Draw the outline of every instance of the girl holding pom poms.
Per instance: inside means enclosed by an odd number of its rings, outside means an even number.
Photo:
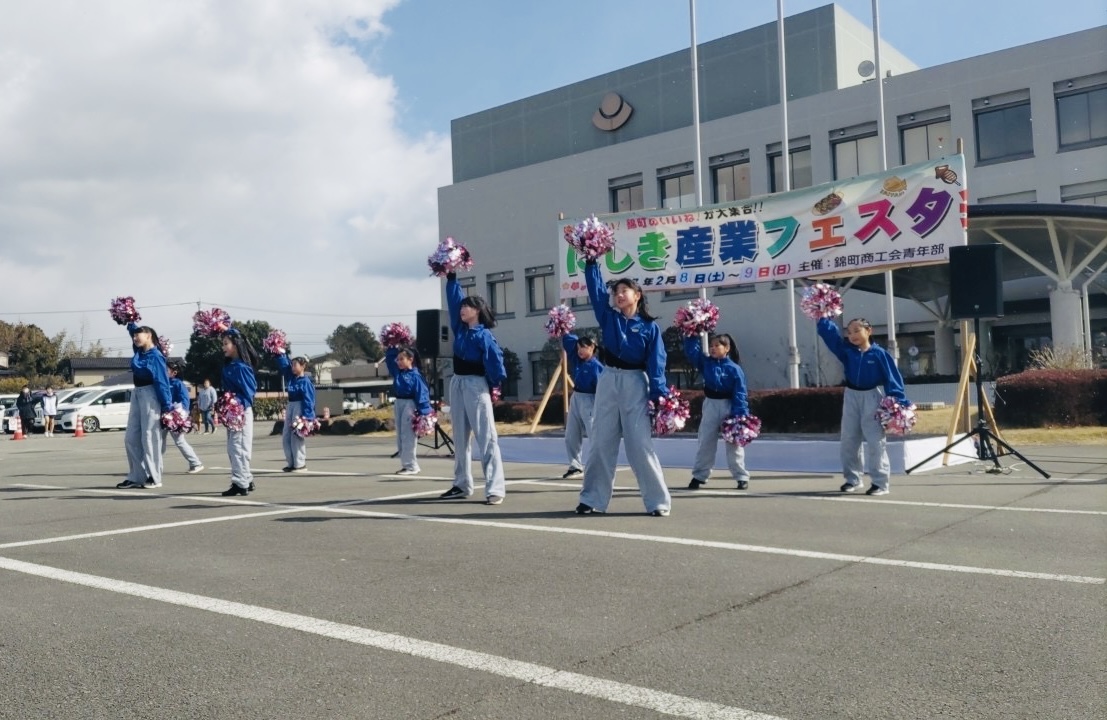
[[[306,437],[297,432],[295,426],[298,417],[307,420],[315,420],[315,390],[312,380],[306,373],[308,362],[305,357],[299,356],[289,359],[287,351],[284,347],[280,347],[280,352],[275,355],[285,383],[288,399],[282,435],[282,445],[286,463],[283,472],[302,472],[306,470]]]
[[[161,488],[165,437],[162,430],[162,417],[172,410],[170,380],[165,357],[157,346],[158,335],[151,327],[138,325],[132,320],[127,326],[132,338],[134,353],[130,364],[134,383],[124,441],[129,467],[128,477],[117,488]]]
[[[585,269],[589,297],[602,333],[603,361],[606,366],[597,383],[591,449],[585,471],[577,514],[605,513],[612,496],[620,438],[624,443],[627,457],[638,483],[646,510],[650,515],[664,517],[670,514],[671,497],[665,484],[660,463],[652,444],[649,402],[669,396],[665,378],[666,354],[659,327],[648,311],[646,300],[638,283],[630,278],[620,278],[608,293],[594,256],[589,256]]]
[[[461,499],[471,495],[474,487],[471,467],[470,434],[474,434],[485,479],[486,504],[499,506],[504,500],[506,488],[501,457],[493,415],[492,391],[499,388],[506,378],[502,351],[490,330],[495,326],[494,314],[482,297],[464,295],[453,271],[447,273],[446,291],[450,320],[454,335],[453,377],[450,384],[451,421],[454,431],[455,453],[455,476],[453,485],[440,499]]]
[[[222,373],[222,406],[235,408],[242,415],[229,422],[226,410],[222,419],[227,428],[227,449],[231,470],[231,486],[223,492],[223,496],[245,495],[255,489],[250,464],[252,449],[253,401],[257,386],[255,371],[259,358],[256,352],[245,337],[233,326],[222,332],[222,347],[225,358]]]
[[[749,415],[746,380],[740,366],[737,347],[730,335],[721,334],[710,337],[708,344],[709,355],[703,356],[700,337],[692,336],[684,338],[684,352],[690,363],[704,378],[704,399],[698,433],[698,448],[688,489],[695,490],[708,482],[715,459],[720,430],[729,416],[739,418]],[[748,488],[749,474],[744,465],[744,449],[740,444],[726,442],[726,455],[728,467],[740,491]]]
[[[866,448],[865,461],[872,483],[866,495],[884,495],[889,493],[890,464],[887,453],[885,432],[876,416],[884,396],[892,397],[905,406],[909,404],[905,396],[903,380],[894,360],[886,350],[870,342],[871,324],[863,318],[852,319],[846,326],[847,341],[843,339],[836,324],[826,314],[817,320],[817,330],[826,345],[844,366],[846,383],[841,424],[841,458],[845,483],[839,488],[843,492],[854,492],[862,483],[861,445],[864,440]]]
[[[181,363],[175,361],[168,363],[168,370],[172,403],[174,411],[179,411],[180,422],[164,429],[169,435],[189,466],[188,474],[195,474],[201,472],[204,468],[203,464],[187,440],[184,435],[193,429],[188,413],[191,405],[188,389],[179,377],[182,367]]]
[[[410,348],[389,347],[386,351],[385,359],[390,375],[393,379],[393,394],[396,399],[394,406],[394,417],[402,467],[396,474],[401,475],[414,475],[421,471],[416,457],[417,439],[414,423],[416,416],[428,416],[432,414],[428,386],[417,366],[417,356]]]
[[[574,387],[569,406],[569,414],[566,419],[565,442],[570,466],[562,478],[568,478],[583,473],[582,451],[583,437],[592,437],[593,419],[597,384],[604,367],[595,356],[597,348],[594,340],[586,336],[578,338],[575,334],[569,333],[562,338],[562,345],[565,350]]]

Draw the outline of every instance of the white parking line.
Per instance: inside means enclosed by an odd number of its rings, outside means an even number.
[[[604,679],[561,670],[528,662],[409,637],[262,607],[76,572],[0,557],[0,568],[43,578],[228,616],[438,662],[633,707],[639,707],[672,716],[708,720],[784,720],[779,717]]]

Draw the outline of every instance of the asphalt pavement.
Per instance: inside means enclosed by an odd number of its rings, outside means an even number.
[[[705,489],[687,492],[688,470],[665,471],[674,499],[670,518],[646,516],[631,472],[621,469],[608,515],[575,515],[580,479],[561,480],[565,466],[507,463],[508,494],[503,506],[484,506],[479,463],[473,466],[479,492],[465,502],[435,499],[451,485],[453,459],[430,448],[421,449],[421,476],[398,477],[394,438],[320,437],[309,440],[309,473],[283,474],[279,437],[258,436],[253,453],[258,490],[247,497],[222,498],[230,479],[223,435],[190,436],[207,469],[193,476],[174,447],[167,448],[165,486],[156,490],[116,490],[127,468],[120,432],[0,442],[0,718],[379,718],[383,719],[738,718],[745,720],[1103,718],[1107,713],[1107,448],[1040,446],[1019,449],[1053,476],[1049,481],[1009,456],[999,474],[978,463],[892,479],[889,496],[839,494],[840,476],[758,472],[743,492],[719,469]]]

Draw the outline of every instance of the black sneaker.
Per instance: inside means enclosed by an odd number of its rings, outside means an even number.
[[[116,489],[133,489],[142,488],[145,486],[140,483],[135,483],[129,480],[126,480],[116,485]]]
[[[649,515],[655,517],[667,517],[671,514],[669,509],[657,509],[650,512]]]
[[[253,481],[250,481],[248,485],[247,490],[248,492],[252,492],[255,491],[256,487]]]
[[[247,488],[243,488],[237,485],[233,484],[229,488],[221,493],[222,496],[236,496],[241,495],[243,496],[248,495],[249,491]]]
[[[852,484],[846,483],[841,486],[840,489],[841,492],[850,493],[855,492],[859,487],[859,485]]]
[[[749,480],[737,480],[737,490],[747,490],[749,485]]]
[[[562,479],[567,479],[574,476],[579,475],[583,472],[580,468],[571,467],[562,475]]]
[[[693,477],[686,489],[692,490],[696,490],[700,488],[704,485],[706,481],[700,480]]]
[[[293,467],[291,466],[284,466],[286,467],[282,468],[282,472],[289,473],[293,471]]]
[[[577,506],[575,510],[576,514],[601,514],[604,512],[582,503]]]
[[[464,499],[470,495],[457,486],[452,486],[449,490],[443,493],[439,497],[439,499]]]
[[[871,496],[875,496],[886,495],[890,493],[889,489],[885,487],[881,487],[873,485],[867,490],[865,494]]]

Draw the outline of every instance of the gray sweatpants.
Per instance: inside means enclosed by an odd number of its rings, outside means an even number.
[[[727,399],[704,398],[698,435],[698,448],[692,473],[692,478],[707,483],[714,465],[722,422],[731,414],[731,402]],[[750,476],[744,466],[744,448],[736,444],[725,443],[726,459],[732,478],[739,481],[748,481]]]
[[[398,448],[403,469],[415,472],[421,471],[416,456],[417,442],[417,437],[412,426],[413,419],[418,411],[413,399],[397,398],[394,405],[394,418],[396,429]]]
[[[245,421],[242,430],[235,431],[227,428],[227,450],[231,468],[231,477],[232,483],[242,488],[247,488],[253,479],[250,463],[252,453],[253,419],[252,407],[245,408]]]
[[[565,441],[567,453],[569,458],[569,467],[580,470],[584,469],[584,464],[582,460],[582,451],[583,437],[591,438],[595,400],[595,394],[576,392],[571,397],[569,408],[569,415],[566,419]]]
[[[873,485],[888,489],[890,464],[886,449],[886,436],[876,414],[884,394],[881,388],[862,391],[846,388],[844,392],[843,411],[841,425],[841,460],[846,483],[860,486],[864,469],[868,470]],[[862,441],[865,446],[865,462],[862,466]]]
[[[203,464],[185,437],[183,433],[173,433],[163,430],[163,448],[166,447],[164,436],[167,434],[174,444],[188,463],[190,469],[201,467]]]
[[[286,409],[285,418],[282,434],[282,446],[287,466],[293,468],[299,468],[306,466],[306,439],[299,436],[293,429],[292,425],[296,418],[302,415],[302,401],[290,401]]]
[[[164,440],[161,423],[161,406],[154,386],[135,387],[132,392],[130,408],[124,441],[129,467],[127,479],[130,483],[145,484],[148,475],[156,483],[162,483]]]
[[[620,438],[624,444],[627,458],[636,477],[645,507],[647,512],[671,508],[671,497],[665,484],[661,466],[652,444],[651,427],[648,411],[648,381],[645,372],[607,367],[600,376],[595,399],[590,453],[584,473],[580,502],[605,513],[613,493]]]
[[[454,375],[450,384],[451,421],[454,433],[455,457],[455,473],[454,486],[469,494],[473,493],[474,483],[471,468],[471,449],[470,432],[474,435],[485,479],[485,497],[505,497],[506,489],[501,457],[494,420],[492,402],[487,382],[482,376],[466,375]]]

